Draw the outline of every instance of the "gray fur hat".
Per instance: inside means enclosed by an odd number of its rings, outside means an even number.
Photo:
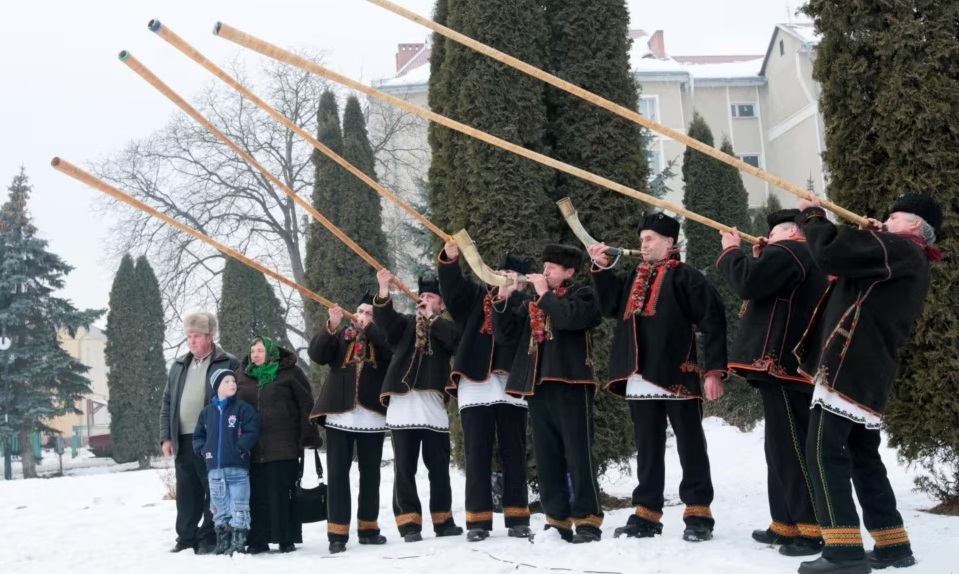
[[[186,316],[184,320],[184,330],[185,334],[194,333],[206,334],[216,338],[218,328],[217,319],[212,313],[206,312],[196,312]]]

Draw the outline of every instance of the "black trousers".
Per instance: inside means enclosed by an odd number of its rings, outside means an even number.
[[[193,434],[187,434],[178,436],[178,449],[174,462],[176,485],[176,505],[177,513],[176,522],[177,542],[184,545],[215,544],[216,538],[211,510],[208,482],[208,472],[204,460],[194,453],[192,444]]]
[[[360,479],[357,516],[359,537],[376,536],[380,531],[378,524],[379,504],[380,472],[385,432],[366,433],[345,431],[328,427],[326,431],[328,494],[328,541],[348,541],[351,516],[350,472],[354,454],[354,444],[358,462]]]
[[[680,500],[685,504],[684,521],[687,526],[704,525],[713,528],[714,521],[709,508],[714,495],[705,435],[702,426],[702,402],[694,399],[672,400],[666,399],[628,400],[634,431],[634,438],[637,449],[637,474],[639,482],[632,495],[632,501],[636,509],[634,515],[629,518],[629,524],[645,521],[656,525],[660,524],[664,502],[666,437],[667,420],[673,429],[683,474],[679,487]]]
[[[294,512],[292,494],[300,471],[298,458],[251,464],[250,473],[250,485],[251,529],[247,538],[248,545],[261,545],[273,543],[285,546],[296,543],[302,543],[302,526]]]
[[[494,442],[498,442],[503,468],[503,506],[505,526],[529,525],[528,493],[526,479],[526,436],[527,408],[503,403],[499,404],[471,406],[460,411],[463,430],[466,461],[466,504],[467,528],[492,530],[493,506],[491,477]]]
[[[422,429],[410,429],[391,431],[394,456],[394,472],[393,509],[400,536],[422,531],[422,507],[418,496],[415,477],[422,445],[422,458],[427,468],[430,486],[430,495],[429,506],[434,532],[455,524],[451,513],[452,497],[450,481],[450,439],[448,433]]]
[[[534,451],[541,502],[549,525],[568,535],[574,525],[579,530],[592,531],[600,536],[603,517],[597,479],[597,467],[593,452],[594,419],[593,406],[595,386],[546,381],[537,386],[534,395],[527,397],[532,430]],[[570,482],[572,487],[572,502],[570,498]]]
[[[851,480],[863,511],[863,522],[876,542],[875,552],[884,559],[911,555],[911,548],[902,518],[896,507],[896,500],[879,453],[881,438],[879,430],[871,430],[862,425],[828,411],[817,405],[812,411],[806,452],[815,495],[815,502],[825,544],[822,556],[834,560],[857,559],[864,557],[864,551],[859,519],[852,495]]]
[[[775,382],[762,380],[754,382],[762,398],[765,420],[764,448],[767,465],[767,495],[772,522],[769,529],[781,536],[819,539],[821,534],[813,502],[813,489],[806,464],[805,450],[810,414],[811,393],[802,392]]]

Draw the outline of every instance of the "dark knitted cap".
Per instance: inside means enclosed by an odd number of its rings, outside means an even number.
[[[796,223],[797,218],[800,214],[800,210],[796,209],[783,209],[768,214],[766,218],[768,227],[770,231],[776,226],[783,223]]]
[[[638,231],[640,233],[645,230],[650,230],[666,237],[670,237],[674,239],[674,243],[678,242],[680,227],[679,221],[661,212],[645,214],[641,225]]]
[[[553,263],[563,267],[578,270],[582,264],[584,256],[583,251],[576,247],[570,245],[556,244],[549,244],[544,247],[542,255],[542,259],[544,263]]]
[[[936,235],[940,235],[943,221],[943,215],[941,207],[937,201],[930,196],[917,193],[906,193],[899,196],[891,211],[892,212],[903,212],[917,215],[927,222],[935,230]]]
[[[511,271],[524,275],[529,274],[532,264],[530,257],[515,255],[507,252],[499,269]]]
[[[216,394],[220,385],[224,379],[228,376],[235,377],[234,371],[230,369],[219,369],[213,373],[210,378],[210,383],[212,387],[214,395]]]
[[[423,275],[418,278],[418,294],[422,295],[425,293],[432,293],[441,296],[439,281],[435,276],[429,275]]]

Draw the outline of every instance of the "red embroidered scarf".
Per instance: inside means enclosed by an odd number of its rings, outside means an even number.
[[[637,268],[637,273],[629,295],[623,319],[627,320],[633,315],[654,316],[656,304],[664,280],[669,269],[674,269],[679,266],[680,262],[673,259],[666,260],[653,264],[643,261]]]
[[[533,354],[541,343],[553,339],[548,315],[538,307],[537,302],[531,301],[528,306],[531,328],[531,334],[529,348],[529,353]],[[569,288],[565,284],[554,291],[558,297],[563,297]]]

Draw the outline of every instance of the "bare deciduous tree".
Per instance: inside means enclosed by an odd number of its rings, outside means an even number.
[[[180,112],[163,127],[148,137],[129,143],[122,151],[92,167],[96,174],[148,204],[302,284],[304,280],[305,220],[297,214],[294,201],[207,130]],[[188,309],[216,307],[224,255],[140,212],[120,208],[118,223],[113,229],[109,255],[118,256],[127,252],[145,253],[155,264],[164,297],[168,322],[176,323]],[[293,191],[309,201],[313,184],[312,147],[224,83],[212,83],[193,100],[194,107]],[[236,60],[227,71],[285,116],[310,133],[316,132],[316,105],[326,81],[299,69],[269,60],[252,75]],[[313,330],[301,312],[303,300],[283,287],[280,297],[287,306],[289,332],[302,340]],[[171,328],[168,349],[178,348],[183,342],[179,330]],[[116,201],[105,200],[104,209],[114,210]],[[310,58],[319,61],[321,56],[313,53]]]
[[[92,172],[142,201],[301,284],[306,285],[304,258],[309,216],[296,208],[295,202],[212,134],[183,113],[176,113],[166,125],[149,136],[129,143],[122,151],[92,166]],[[220,293],[220,276],[224,256],[206,245],[171,228],[141,212],[119,207],[115,200],[103,200],[102,208],[118,214],[106,255],[117,258],[128,252],[146,254],[154,265],[164,298],[168,330],[167,351],[178,352],[184,341],[179,325],[185,313],[195,309],[216,309]],[[224,83],[214,81],[192,100],[196,109],[297,194],[310,202],[315,169],[309,158],[314,148]],[[309,134],[316,134],[316,113],[321,94],[328,87],[325,80],[294,67],[269,60],[252,74],[236,59],[226,71]],[[403,171],[402,181],[408,180],[411,173],[424,175],[430,152],[424,138],[410,136],[424,130],[422,121],[411,114],[377,106],[368,106],[370,136],[379,161],[377,171]],[[303,345],[314,331],[309,316],[303,312],[304,296],[282,285],[274,284],[286,311],[286,321],[291,340]],[[322,54],[305,54],[310,60],[322,61]]]

